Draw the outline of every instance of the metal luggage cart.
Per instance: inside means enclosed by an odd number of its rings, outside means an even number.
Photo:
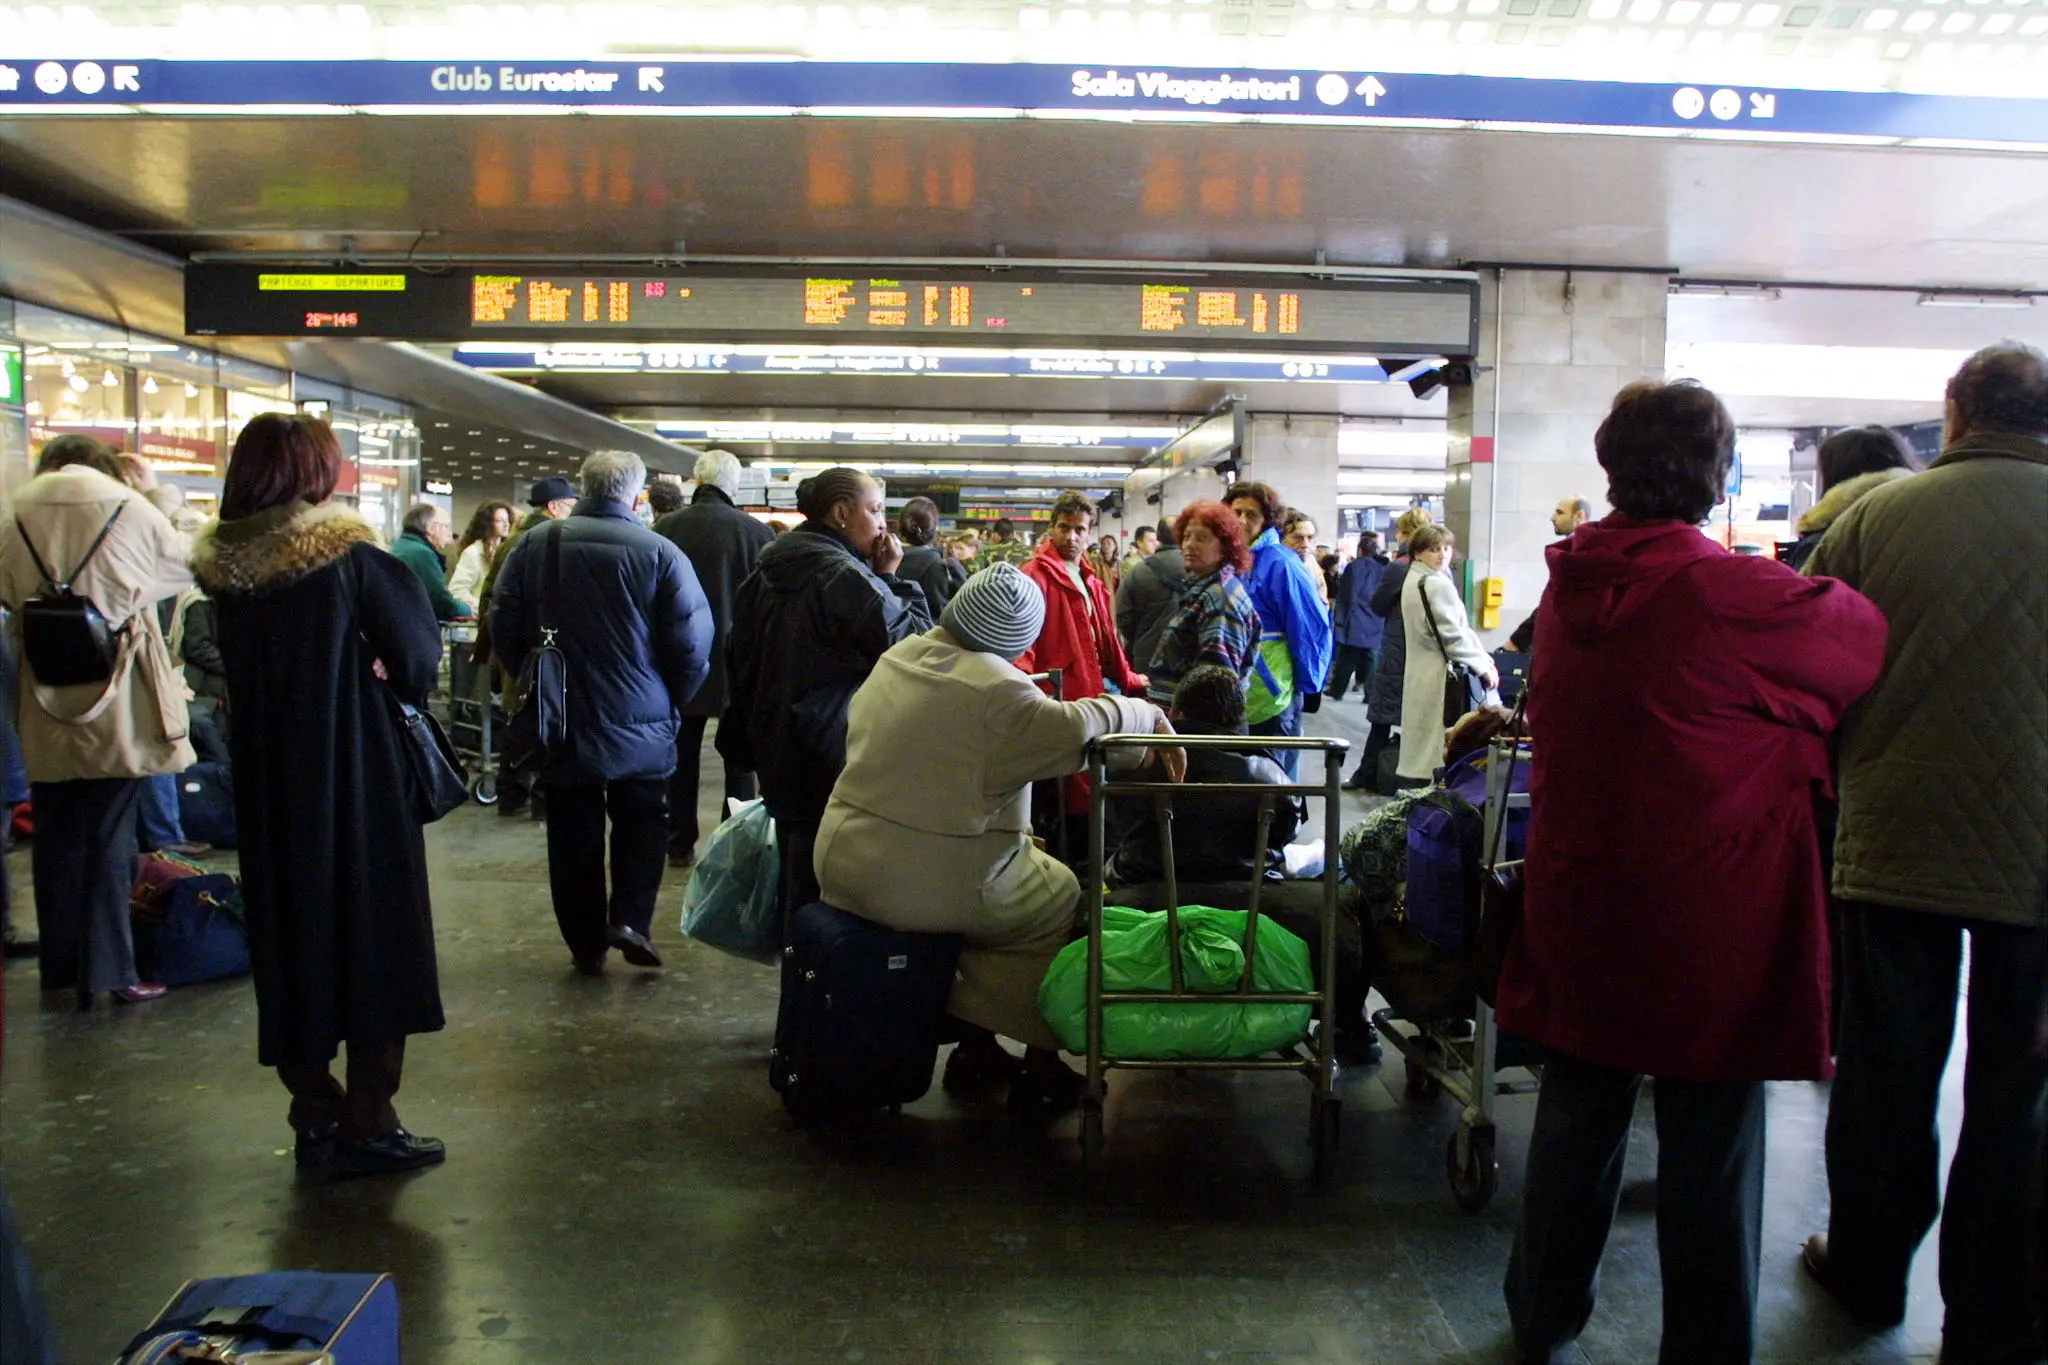
[[[1412,1100],[1428,1100],[1447,1092],[1463,1106],[1458,1128],[1446,1145],[1446,1171],[1453,1198],[1462,1211],[1477,1213],[1488,1205],[1498,1190],[1496,1099],[1503,1095],[1534,1093],[1534,1085],[1501,1082],[1497,1075],[1504,1066],[1533,1066],[1528,1061],[1503,1062],[1493,1009],[1475,995],[1468,1028],[1465,1020],[1410,1020],[1391,1008],[1374,1012],[1374,1022],[1384,1042],[1400,1051],[1406,1067],[1405,1094]],[[1481,849],[1485,873],[1504,865],[1508,811],[1529,809],[1529,794],[1509,792],[1511,768],[1529,761],[1529,742],[1497,739],[1490,743]],[[1466,950],[1475,948],[1476,934],[1467,933]]]
[[[1313,1082],[1308,1134],[1318,1183],[1333,1170],[1342,1108],[1334,1090],[1337,976],[1338,857],[1343,763],[1350,746],[1343,739],[1175,735],[1111,735],[1088,745],[1090,873],[1085,903],[1089,909],[1086,991],[1086,1074],[1081,1109],[1081,1147],[1085,1167],[1099,1169],[1104,1141],[1104,1114],[1108,1069],[1187,1071],[1263,1070],[1300,1072]],[[1260,797],[1254,868],[1265,865],[1276,801],[1319,794],[1325,799],[1325,863],[1318,963],[1319,989],[1310,993],[1270,992],[1253,989],[1262,876],[1252,880],[1245,927],[1245,967],[1236,992],[1198,993],[1184,989],[1178,886],[1173,840],[1173,797],[1193,791],[1246,793]],[[1106,991],[1103,980],[1103,917],[1107,801],[1116,796],[1149,796],[1157,815],[1166,893],[1171,991]],[[1251,1003],[1312,1005],[1319,1011],[1312,1054],[1295,1047],[1296,1056],[1211,1059],[1108,1058],[1104,1054],[1104,1009],[1108,1005],[1135,1004],[1190,1006],[1241,1005]],[[1324,754],[1325,777],[1322,783],[1183,783],[1109,780],[1108,755],[1116,750],[1177,748],[1237,751],[1308,750]]]
[[[1052,788],[1057,794],[1059,817],[1053,824],[1049,851],[1064,864],[1068,859],[1067,820],[1065,815],[1064,792],[1064,779],[1056,779]],[[1043,685],[1053,701],[1063,701],[1064,670],[1056,668],[1028,675],[1027,680],[1035,684]]]
[[[478,805],[491,806],[498,802],[498,765],[493,734],[501,721],[497,714],[497,698],[489,683],[494,673],[493,666],[468,664],[468,655],[478,636],[477,622],[458,620],[442,623],[443,641],[442,689],[447,705],[446,728],[451,744],[467,770],[471,795]]]

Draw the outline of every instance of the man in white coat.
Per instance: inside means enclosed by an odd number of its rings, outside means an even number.
[[[1143,698],[1106,696],[1061,703],[1048,698],[1013,663],[1038,637],[1046,611],[1043,591],[1009,563],[998,562],[972,576],[943,610],[938,627],[898,643],[884,654],[849,706],[846,765],[834,788],[817,839],[814,865],[826,903],[899,930],[963,934],[964,944],[949,1009],[970,1030],[946,1068],[948,1089],[1009,1080],[1011,1109],[1038,1116],[1061,1112],[1078,1102],[1081,1078],[1058,1060],[1056,1039],[1038,1011],[1038,991],[1047,967],[1071,937],[1080,888],[1074,873],[1033,843],[1029,784],[1078,772],[1089,741],[1109,733],[1172,733],[1162,712]],[[995,1042],[998,1033],[1028,1046],[1022,1068]],[[1185,774],[1185,755],[1157,750],[1172,781]]]

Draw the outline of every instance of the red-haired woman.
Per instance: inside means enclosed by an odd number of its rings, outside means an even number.
[[[1239,517],[1221,502],[1203,499],[1182,510],[1175,527],[1188,578],[1147,669],[1149,698],[1159,705],[1169,706],[1179,680],[1197,664],[1216,664],[1229,668],[1241,678],[1248,676],[1257,653],[1262,625],[1242,578],[1251,568],[1252,558]]]
[[[440,1141],[412,1136],[400,1124],[391,1102],[399,1086],[407,1036],[443,1027],[422,831],[402,793],[411,780],[404,737],[388,696],[422,707],[439,668],[440,632],[420,578],[386,550],[352,509],[331,503],[342,455],[330,426],[310,417],[267,413],[252,420],[235,443],[224,485],[220,520],[203,530],[192,551],[195,574],[216,602],[218,641],[235,715],[232,736],[243,886],[257,998],[259,1058],[289,1089],[299,1166],[362,1176],[435,1164],[444,1156]],[[338,1083],[329,1067],[343,1041],[348,1047],[346,1080]]]

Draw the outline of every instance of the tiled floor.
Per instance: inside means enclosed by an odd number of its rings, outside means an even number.
[[[1503,1101],[1501,1197],[1477,1217],[1457,1212],[1446,1190],[1441,1150],[1457,1119],[1448,1102],[1405,1104],[1400,1063],[1346,1078],[1341,1178],[1323,1194],[1309,1186],[1305,1090],[1298,1078],[1117,1077],[1106,1170],[1093,1180],[1079,1170],[1072,1120],[1039,1134],[935,1092],[893,1121],[821,1138],[791,1129],[764,1079],[776,990],[770,972],[688,944],[674,930],[681,878],[672,875],[657,936],[672,965],[660,974],[614,966],[601,981],[573,976],[549,913],[538,827],[471,809],[430,832],[448,1031],[414,1041],[400,1110],[410,1127],[448,1140],[448,1165],[407,1178],[339,1185],[301,1185],[291,1168],[282,1089],[254,1061],[254,1006],[246,981],[188,989],[151,1005],[83,1017],[37,994],[33,963],[10,963],[0,1141],[7,1191],[25,1228],[68,1362],[106,1359],[186,1277],[285,1267],[390,1270],[402,1288],[408,1365],[485,1365],[490,1362],[1331,1362],[1492,1362],[1506,1359],[1500,1291],[1533,1099]],[[1927,1250],[1905,1330],[1865,1341],[1799,1277],[1797,1244],[1824,1221],[1823,1087],[1784,1084],[1773,1089],[1763,1313],[1767,1361],[1892,1362],[1933,1358],[1941,1313]],[[1603,1364],[1654,1360],[1658,1313],[1647,1110],[1585,1357]],[[1333,703],[1312,724],[1357,738],[1360,707]],[[15,858],[17,903],[28,901],[25,858]]]

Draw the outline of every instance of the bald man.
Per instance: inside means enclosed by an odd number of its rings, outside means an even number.
[[[1591,506],[1585,497],[1567,496],[1559,500],[1553,511],[1551,522],[1555,533],[1562,538],[1569,538],[1578,527],[1592,518]],[[1532,647],[1536,613],[1532,610],[1530,616],[1513,631],[1503,649],[1515,652],[1529,652]]]

